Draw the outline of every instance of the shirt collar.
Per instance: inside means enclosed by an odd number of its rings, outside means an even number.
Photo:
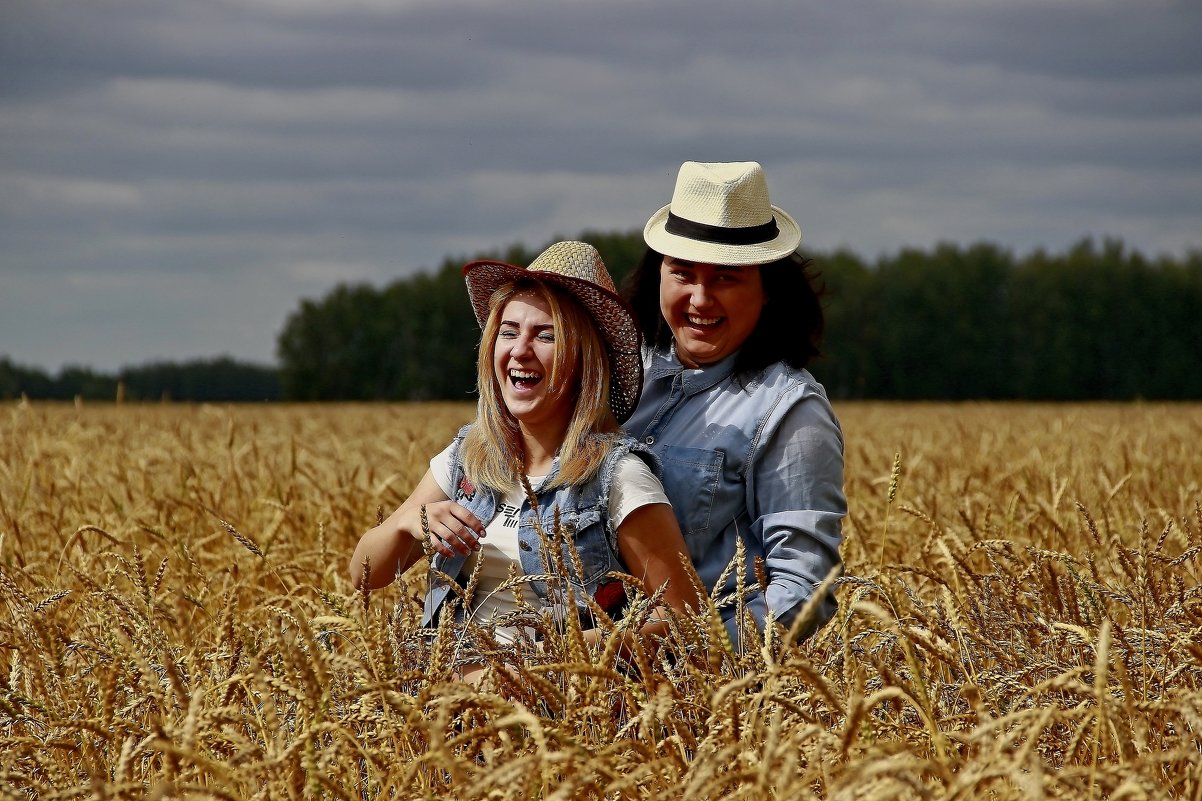
[[[648,381],[681,375],[683,394],[690,396],[710,388],[729,377],[733,373],[737,352],[728,356],[716,363],[697,368],[686,368],[679,362],[674,345],[666,349],[652,348],[646,371]]]

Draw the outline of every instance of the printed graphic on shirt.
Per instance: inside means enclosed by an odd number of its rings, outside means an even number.
[[[469,501],[473,499],[477,489],[467,477],[460,478],[458,485],[458,490],[459,498],[465,499]]]
[[[503,526],[507,528],[514,528],[518,526],[518,515],[520,507],[507,504],[503,504],[500,509],[500,513],[503,517]]]

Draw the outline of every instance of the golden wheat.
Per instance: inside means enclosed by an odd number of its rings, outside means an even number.
[[[576,620],[557,621],[529,612],[521,623],[544,639],[500,649],[484,628],[418,630],[421,570],[374,594],[353,593],[345,569],[357,536],[401,500],[472,408],[465,404],[297,406],[54,405],[22,403],[0,413],[0,798],[427,798],[542,799],[1202,798],[1202,457],[1202,405],[843,404],[849,505],[837,618],[799,646],[774,629],[740,652],[731,647],[714,610],[739,598],[711,598],[701,615],[672,618],[666,649],[619,647],[656,606],[633,577],[622,576],[635,603],[621,622],[594,608],[600,643],[587,645]],[[465,660],[482,658],[488,666],[488,690],[453,680]],[[580,568],[553,547],[547,574],[516,581],[548,580]]]

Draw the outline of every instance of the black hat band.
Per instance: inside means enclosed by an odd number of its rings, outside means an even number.
[[[672,234],[690,239],[707,242],[735,245],[751,245],[771,241],[780,234],[775,217],[764,224],[747,227],[724,227],[695,222],[676,216],[669,210],[664,230]]]

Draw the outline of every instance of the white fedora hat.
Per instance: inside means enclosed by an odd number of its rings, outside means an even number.
[[[492,260],[477,260],[464,265],[463,271],[469,295],[478,324],[483,329],[487,322],[493,293],[507,282],[526,280],[545,282],[560,287],[570,293],[593,318],[606,347],[610,376],[610,407],[619,423],[624,422],[634,410],[641,393],[643,374],[641,354],[641,336],[629,306],[617,293],[612,279],[597,250],[586,242],[566,241],[552,244],[526,268]]]
[[[782,258],[795,251],[802,238],[800,228],[791,216],[770,202],[764,170],[758,162],[708,163],[689,161],[681,165],[671,203],[655,213],[645,225],[644,238],[648,246],[662,254],[700,263],[734,265],[765,264]]]

